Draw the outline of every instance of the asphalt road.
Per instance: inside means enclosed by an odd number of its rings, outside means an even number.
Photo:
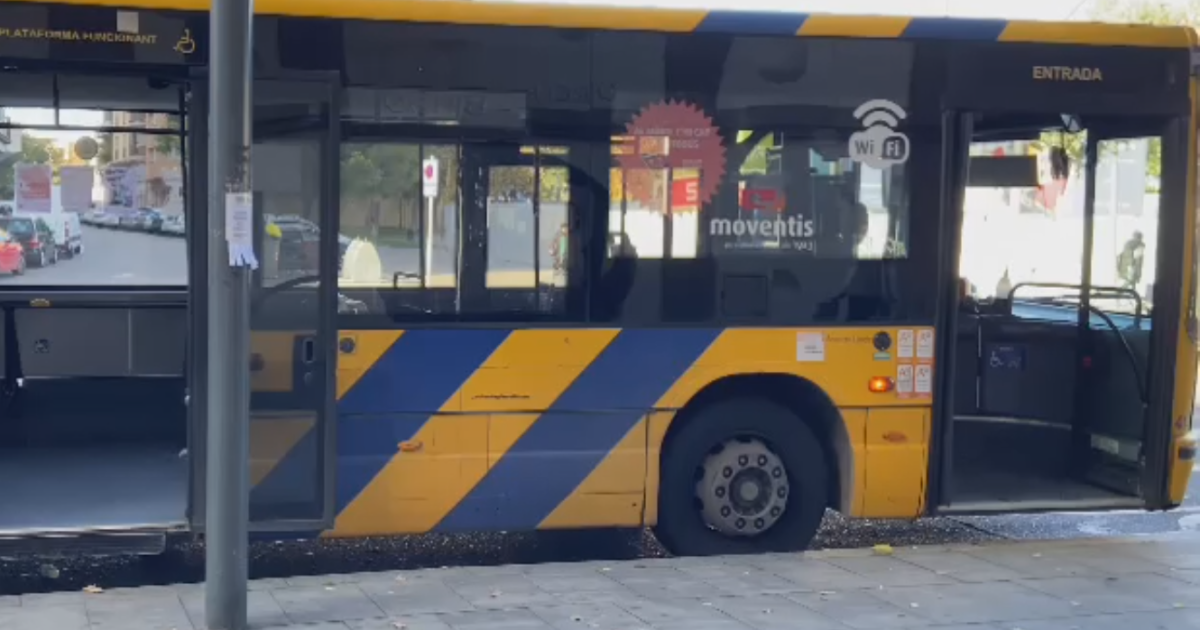
[[[101,287],[119,285],[181,285],[187,282],[186,245],[184,239],[103,229],[87,226],[82,226],[84,253],[71,259],[62,259],[56,264],[43,268],[29,267],[25,275],[0,277],[0,286],[19,285],[72,285]]]
[[[254,577],[304,575],[458,565],[479,565],[598,559],[625,559],[666,555],[649,533],[638,531],[517,534],[486,534],[336,541],[255,543],[252,547],[251,570]],[[1169,513],[1123,512],[931,518],[914,521],[849,520],[830,513],[813,546],[820,548],[845,548],[887,543],[896,546],[972,542],[994,539],[1036,539],[1131,535],[1200,529],[1200,479],[1194,470],[1192,491],[1181,508]],[[31,269],[25,277],[0,279],[0,284],[179,284],[185,276],[184,242],[180,239],[84,227],[85,254],[44,269]],[[0,561],[0,594],[73,590],[92,584],[107,587],[197,581],[203,577],[203,557],[198,546],[184,546],[160,558],[83,558],[45,563]]]

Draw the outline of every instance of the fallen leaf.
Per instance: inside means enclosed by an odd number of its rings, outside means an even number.
[[[891,555],[895,552],[892,546],[888,544],[878,544],[873,547],[873,552],[878,555]]]
[[[94,585],[88,585],[83,588],[83,592],[90,594],[98,594],[103,592],[103,589],[101,587]]]

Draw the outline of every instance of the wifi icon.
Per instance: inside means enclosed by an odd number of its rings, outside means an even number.
[[[890,128],[894,128],[908,116],[902,108],[893,102],[883,99],[875,99],[867,102],[856,108],[853,115],[867,128],[882,124]]]
[[[903,133],[896,131],[896,127],[908,117],[905,110],[895,103],[884,99],[874,99],[864,103],[856,108],[853,113],[854,118],[864,127],[850,136],[848,145],[850,158],[873,168],[881,170],[907,161],[909,154],[909,138]]]

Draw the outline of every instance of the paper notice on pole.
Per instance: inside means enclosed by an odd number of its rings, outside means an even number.
[[[253,269],[258,269],[258,262],[255,256],[253,244],[253,197],[251,193],[227,193],[225,201],[225,230],[229,256],[229,266],[234,267],[249,267]]]
[[[92,200],[92,191],[95,181],[94,169],[90,166],[61,166],[60,171],[60,196],[62,209],[71,212],[81,212],[86,210],[90,207]]]
[[[49,213],[52,209],[52,169],[51,165],[21,163],[14,166],[17,183],[16,200],[17,211],[33,213]]]

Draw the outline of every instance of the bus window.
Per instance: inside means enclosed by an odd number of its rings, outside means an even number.
[[[1006,297],[1014,285],[1029,282],[1078,284],[1081,278],[1083,195],[1082,161],[1076,161],[1076,170],[1063,181],[1053,179],[1043,186],[1011,187],[970,186],[965,191],[960,264],[960,276],[971,283],[976,298]],[[971,144],[970,156],[1030,156],[1045,148],[1042,143],[1033,141],[979,142]],[[1066,135],[1074,145],[1082,146],[1083,134]]]

